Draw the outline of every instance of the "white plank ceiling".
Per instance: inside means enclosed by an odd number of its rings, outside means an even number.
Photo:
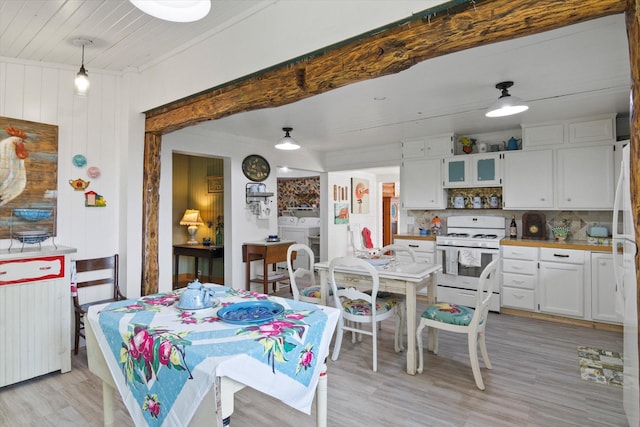
[[[387,144],[405,139],[446,132],[477,133],[516,128],[523,122],[537,122],[613,112],[628,116],[630,79],[626,33],[623,15],[596,20],[533,36],[490,45],[426,61],[398,74],[348,86],[287,106],[244,113],[199,125],[203,130],[211,129],[252,139],[265,144],[272,144],[282,136],[281,128],[286,125],[295,128],[292,134],[305,148],[322,152]],[[188,25],[164,22],[146,15],[124,0],[0,0],[0,56],[47,63],[79,65],[81,50],[71,42],[80,36],[94,41],[85,54],[85,65],[89,71],[93,68],[118,72],[133,68],[140,70],[206,37],[215,37],[216,32],[272,5],[274,1],[254,0],[214,0],[212,11],[205,19]],[[508,118],[488,119],[484,117],[485,108],[500,96],[494,85],[503,79],[516,81],[511,93],[531,103],[529,112]]]

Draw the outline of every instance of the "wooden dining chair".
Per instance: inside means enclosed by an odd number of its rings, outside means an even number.
[[[352,342],[356,342],[356,333],[361,341],[361,334],[372,336],[373,344],[373,371],[377,372],[377,323],[396,315],[396,325],[395,329],[396,341],[399,333],[400,321],[394,308],[396,303],[394,299],[378,298],[379,278],[377,270],[365,260],[353,257],[339,257],[333,259],[329,265],[329,273],[335,306],[342,309],[342,315],[338,325],[336,339],[332,356],[332,360],[337,360],[341,347],[344,331],[353,331]],[[362,271],[361,275],[370,277],[370,284],[365,285],[370,289],[370,293],[366,293],[353,287],[338,288],[335,276],[335,270],[340,267],[354,268]],[[364,326],[371,325],[370,329]]]
[[[84,317],[87,312],[89,307],[93,305],[127,299],[121,292],[118,283],[118,254],[108,257],[77,260],[71,262],[75,264],[76,288],[78,290],[95,286],[112,287],[112,290],[109,290],[110,298],[98,300],[81,304],[79,300],[78,291],[74,292],[73,297],[75,319],[74,354],[78,355],[80,337],[85,338]],[[104,295],[104,291],[100,294]]]
[[[477,349],[479,345],[483,360],[487,369],[492,369],[486,346],[485,334],[488,317],[489,305],[493,295],[493,290],[496,285],[498,260],[496,259],[485,267],[478,281],[476,304],[474,309],[445,302],[439,302],[426,308],[422,314],[416,333],[419,355],[418,373],[423,373],[423,359],[422,330],[426,327],[435,328],[433,353],[438,354],[438,330],[440,329],[452,332],[468,334],[468,351],[473,374],[477,387],[481,390],[485,389],[480,369]]]

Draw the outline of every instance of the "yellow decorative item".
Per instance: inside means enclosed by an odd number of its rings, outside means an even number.
[[[75,191],[83,191],[89,186],[90,182],[91,181],[85,181],[80,178],[79,178],[75,180],[68,180],[69,184],[73,187]]]
[[[463,152],[468,154],[472,152],[473,150],[473,146],[476,145],[476,140],[468,137],[458,137],[458,141],[462,144],[462,148]]]

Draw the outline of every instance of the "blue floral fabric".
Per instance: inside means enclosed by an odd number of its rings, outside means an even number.
[[[351,314],[358,315],[371,316],[371,311],[372,307],[370,303],[364,300],[350,300],[342,300],[342,307],[346,312]],[[377,314],[381,314],[393,309],[395,305],[395,301],[381,300],[376,300],[376,310]]]
[[[421,317],[449,324],[464,326],[468,326],[473,318],[474,310],[467,307],[445,302],[441,302],[427,307],[422,314]]]

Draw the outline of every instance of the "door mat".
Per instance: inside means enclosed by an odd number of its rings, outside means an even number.
[[[623,385],[623,354],[621,353],[588,347],[577,346],[581,377],[583,380],[620,387]]]

